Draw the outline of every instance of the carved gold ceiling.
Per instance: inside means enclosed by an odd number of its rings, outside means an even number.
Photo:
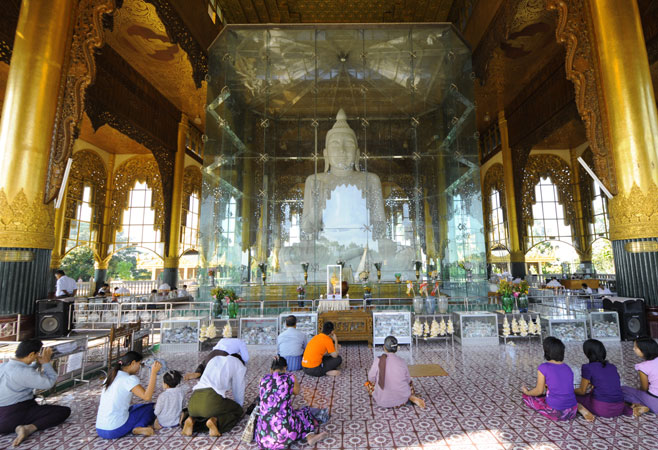
[[[436,22],[447,21],[448,15],[454,0],[291,0],[283,1],[261,0],[217,0],[228,24],[267,23],[370,23],[393,22]]]
[[[577,147],[587,140],[585,127],[582,121],[578,118],[568,122],[554,132],[549,136],[537,144],[536,147],[540,149],[572,149]]]
[[[80,130],[80,138],[102,149],[115,154],[151,154],[150,150],[124,134],[108,125],[102,125],[95,133],[88,116],[84,114]]]
[[[205,118],[204,107],[206,99],[206,83],[202,82],[202,87],[197,89],[194,83],[190,62],[185,52],[176,44],[171,43],[164,26],[158,17],[153,5],[140,0],[124,0],[123,5],[114,17],[113,31],[107,33],[107,43],[123,58],[161,93],[192,120],[199,115],[202,124],[198,126],[203,129]]]

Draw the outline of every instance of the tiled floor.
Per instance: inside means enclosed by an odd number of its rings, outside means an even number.
[[[387,410],[375,406],[363,388],[366,372],[373,359],[372,350],[363,344],[345,345],[341,351],[345,362],[343,372],[339,377],[318,379],[302,376],[302,394],[295,399],[295,404],[331,408],[331,420],[325,427],[330,436],[316,446],[320,449],[380,449],[431,450],[507,449],[658,449],[658,420],[651,412],[639,419],[632,418],[598,419],[592,425],[581,418],[565,423],[553,423],[522,406],[520,390],[521,385],[534,386],[537,365],[542,362],[542,349],[536,338],[532,343],[473,349],[455,346],[454,350],[442,343],[422,343],[411,352],[403,347],[399,353],[412,363],[439,363],[450,375],[446,377],[414,379],[417,393],[428,401],[426,410],[408,407]],[[61,426],[32,436],[20,448],[67,449],[256,449],[255,445],[241,444],[240,439],[246,418],[231,432],[219,438],[197,435],[189,438],[181,436],[179,428],[160,431],[153,437],[128,437],[113,441],[101,440],[95,433],[94,424],[99,397],[100,383],[95,381],[89,385],[76,388],[50,400],[70,406],[73,410],[71,417]],[[632,343],[608,344],[609,359],[619,367],[625,384],[636,385],[636,377],[633,366],[638,360],[632,351]],[[252,348],[248,369],[247,403],[255,398],[259,379],[269,366],[272,350]],[[199,355],[170,355],[167,359],[170,367],[184,371],[195,367]],[[567,347],[567,360],[579,378],[579,367],[585,360],[579,345],[575,344]],[[0,436],[0,448],[9,448],[14,435]],[[299,444],[291,448],[298,449],[310,446]]]

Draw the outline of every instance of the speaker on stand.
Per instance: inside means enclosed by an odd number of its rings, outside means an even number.
[[[648,332],[646,318],[645,303],[643,299],[634,298],[612,297],[604,297],[602,301],[604,310],[611,311],[616,311],[618,314],[622,340],[633,340],[642,337],[648,336]]]
[[[71,329],[71,312],[74,299],[37,300],[36,334],[38,338],[54,338],[67,336]]]

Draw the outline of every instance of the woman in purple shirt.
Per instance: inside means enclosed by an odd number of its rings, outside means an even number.
[[[425,409],[425,404],[424,400],[414,395],[411,383],[411,379],[406,362],[395,354],[398,348],[398,340],[393,336],[387,336],[384,342],[384,354],[378,358],[374,360],[372,365],[368,373],[368,381],[366,385],[378,406],[383,407],[395,407],[403,405],[410,402]]]
[[[548,337],[543,341],[544,357],[547,361],[538,366],[537,381],[535,388],[528,390],[524,385],[522,388],[524,404],[553,421],[564,421],[574,419],[577,414],[577,403],[573,388],[573,373],[570,367],[563,362],[565,347],[561,341],[554,337]]]
[[[590,362],[581,366],[581,384],[575,391],[578,404],[578,411],[589,421],[593,421],[596,416],[610,418],[622,415],[632,415],[632,409],[625,404],[619,374],[615,365],[606,361],[607,352],[605,346],[599,340],[589,339],[583,343],[583,351]]]

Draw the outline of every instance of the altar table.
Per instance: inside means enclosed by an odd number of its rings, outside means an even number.
[[[369,346],[372,346],[373,336],[373,324],[371,312],[360,310],[348,310],[344,311],[329,311],[318,314],[318,330],[321,332],[324,322],[329,321],[333,322],[335,327],[335,332],[339,343],[351,341],[367,341]]]

